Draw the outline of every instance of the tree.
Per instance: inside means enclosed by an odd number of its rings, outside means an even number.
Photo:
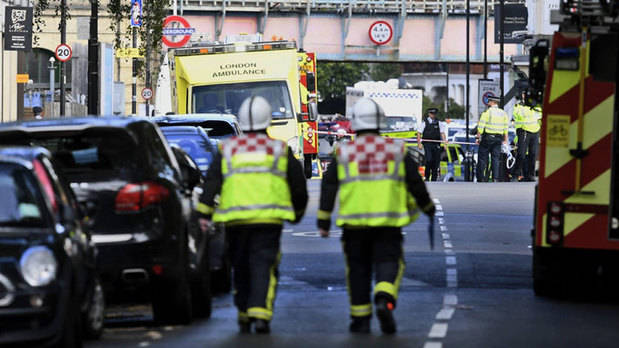
[[[369,69],[368,64],[358,63],[332,62],[321,63],[319,62],[317,66],[318,87],[322,100],[320,107],[320,113],[344,113],[346,86],[352,86],[357,82],[362,80],[367,76]]]
[[[445,107],[444,105],[444,101],[434,102],[428,97],[424,95],[422,105],[424,116],[427,109],[432,108],[438,108],[439,112],[436,117],[440,120],[451,119],[461,119],[465,118],[464,107],[456,103],[453,99],[449,98],[449,108],[447,112],[444,111]]]
[[[371,63],[370,66],[370,76],[373,81],[386,81],[393,78],[399,78],[402,74],[402,68],[401,64],[397,63]]]

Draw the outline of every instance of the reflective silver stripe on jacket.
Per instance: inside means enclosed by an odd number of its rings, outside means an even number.
[[[224,179],[232,175],[237,174],[243,174],[264,173],[270,173],[276,176],[278,176],[284,178],[286,177],[286,173],[278,170],[276,169],[261,167],[245,167],[241,168],[230,170],[224,175]]]
[[[402,213],[389,212],[373,213],[355,214],[339,215],[339,219],[345,220],[346,219],[360,219],[385,218],[392,218],[397,219],[402,218],[406,218],[416,214],[418,211],[416,208],[415,210],[409,211]]]
[[[240,211],[260,210],[267,209],[278,209],[292,212],[294,208],[290,207],[281,205],[271,204],[257,204],[255,205],[237,206],[226,209],[217,209],[218,214],[225,214],[229,212]]]

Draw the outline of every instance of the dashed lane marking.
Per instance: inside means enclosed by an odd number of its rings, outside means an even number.
[[[438,211],[434,214],[438,217],[440,217],[444,216],[444,213],[442,211]]]
[[[435,204],[439,204],[440,203],[439,199],[435,198],[434,197],[433,201]]]
[[[426,342],[423,348],[442,348],[442,343],[440,342]]]
[[[453,246],[451,242],[446,240],[446,241],[443,242],[444,249],[445,248],[452,248]]]
[[[444,224],[444,218],[438,218],[439,225],[440,223],[441,225]]]
[[[442,238],[446,240],[449,239],[450,239],[450,235],[447,233],[442,233]]]
[[[455,308],[443,308],[438,312],[436,316],[436,320],[450,320],[452,317],[455,311]]]
[[[282,232],[285,233],[290,233],[294,232],[294,229],[290,228],[286,229],[283,229]]]
[[[428,337],[433,338],[444,338],[446,335],[448,328],[448,324],[446,323],[435,323],[431,328],[430,333],[429,331]]]
[[[446,259],[446,264],[451,266],[456,265],[456,257],[454,256],[447,256]]]
[[[438,204],[436,206],[436,210],[439,211],[443,210],[443,209],[442,205]]]
[[[456,306],[458,303],[458,299],[456,295],[450,294],[444,296],[443,304],[447,306]]]

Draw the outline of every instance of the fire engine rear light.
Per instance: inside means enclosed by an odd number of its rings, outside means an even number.
[[[551,202],[550,205],[550,212],[553,214],[559,214],[561,213],[563,208],[562,207],[558,202]]]
[[[559,244],[559,243],[561,240],[562,236],[560,232],[555,230],[550,230],[548,233],[548,240],[549,244]]]
[[[552,245],[559,245],[563,242],[564,224],[564,216],[565,208],[563,203],[554,201],[548,203],[548,213],[546,225],[546,243]]]
[[[151,182],[144,182],[140,183],[130,183],[124,186],[118,193],[115,200],[115,210],[118,212],[138,212],[150,206],[164,201],[169,195],[168,189],[161,185]]]
[[[561,223],[560,219],[557,217],[551,216],[550,219],[550,226],[554,228],[556,228],[560,227]]]

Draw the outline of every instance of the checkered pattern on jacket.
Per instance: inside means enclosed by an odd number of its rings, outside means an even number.
[[[402,161],[404,154],[404,144],[391,138],[371,135],[357,137],[353,142],[344,144],[337,149],[337,155],[338,161],[348,164],[355,162],[357,164],[360,174],[384,174],[388,172],[388,161]]]

